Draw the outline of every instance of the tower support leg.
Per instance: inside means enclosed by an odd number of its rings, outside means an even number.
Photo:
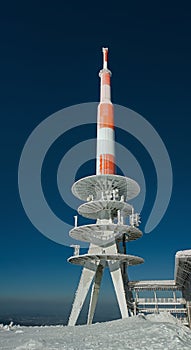
[[[126,318],[129,316],[128,311],[125,293],[124,287],[121,270],[120,265],[121,264],[117,261],[113,262],[109,261],[108,263],[112,279],[116,294],[120,310],[122,318]]]
[[[84,268],[83,269],[78,287],[78,288],[76,292],[75,299],[73,304],[71,313],[69,319],[68,326],[74,326],[76,323],[83,305],[89,289],[92,281],[97,269],[97,265],[92,263],[86,263]]]
[[[129,316],[124,286],[121,269],[121,263],[118,261],[108,261],[108,264],[110,271],[117,298],[122,318],[125,318]],[[109,247],[106,248],[106,253],[111,254],[117,254],[117,247],[115,243]]]
[[[98,297],[101,283],[102,278],[103,274],[104,266],[100,264],[99,265],[96,272],[94,282],[92,286],[92,289],[90,302],[88,316],[87,324],[92,324],[93,319],[97,302]]]

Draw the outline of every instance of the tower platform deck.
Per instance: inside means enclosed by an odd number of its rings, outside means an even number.
[[[84,217],[97,220],[98,219],[106,218],[113,217],[111,218],[117,217],[117,211],[120,210],[124,216],[122,217],[127,216],[131,214],[132,212],[132,206],[129,204],[123,201],[115,200],[95,200],[97,201],[92,200],[92,201],[82,204],[78,209],[78,213]]]
[[[111,261],[116,262],[114,261],[126,262],[128,266],[137,265],[143,263],[144,263],[144,259],[136,256],[123,254],[85,254],[83,255],[73,256],[68,259],[68,262],[79,265],[83,265],[88,262],[91,262],[96,264],[98,265],[102,260],[105,264],[106,261]]]
[[[72,187],[72,192],[75,196],[81,200],[86,201],[90,196],[94,200],[100,200],[110,199],[114,190],[117,190],[119,198],[124,197],[124,200],[129,200],[137,196],[140,192],[140,188],[136,181],[130,178],[118,175],[108,174],[110,175],[94,175],[83,178],[74,183]]]
[[[116,240],[120,241],[121,239],[122,241],[122,236],[125,235],[125,241],[130,241],[135,240],[141,237],[142,237],[142,232],[138,229],[135,227],[127,225],[117,224],[112,223],[110,224],[93,224],[74,227],[69,233],[70,237],[71,237],[77,240],[94,243],[95,244],[103,246],[104,245],[112,242]]]

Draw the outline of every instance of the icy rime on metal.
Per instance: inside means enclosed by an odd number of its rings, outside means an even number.
[[[69,320],[68,325],[75,325],[91,284],[92,286],[87,323],[92,323],[97,301],[104,269],[105,267],[109,268],[121,314],[122,318],[126,318],[134,313],[133,295],[129,287],[129,283],[127,269],[127,265],[135,265],[145,262],[142,258],[126,254],[126,242],[140,238],[143,234],[137,227],[139,224],[139,215],[134,213],[134,209],[127,201],[137,196],[140,190],[139,185],[133,180],[123,176],[115,175],[115,152],[114,129],[114,116],[113,105],[111,101],[111,92],[110,83],[111,73],[108,67],[108,49],[103,47],[103,68],[99,74],[101,81],[100,102],[98,106],[97,119],[97,144],[96,175],[83,178],[73,184],[72,190],[73,194],[81,200],[86,201],[78,209],[78,213],[84,217],[96,220],[96,223],[82,226],[78,226],[77,221],[77,215],[75,218],[75,226],[69,233],[71,237],[79,241],[84,241],[90,243],[87,254],[80,255],[80,246],[74,246],[74,255],[67,260],[71,263],[82,265],[83,269],[80,281],[78,286]]]

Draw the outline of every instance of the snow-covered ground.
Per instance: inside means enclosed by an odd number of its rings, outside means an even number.
[[[18,326],[13,325],[11,327],[0,325],[0,349],[3,350],[48,350],[55,350],[59,349],[76,350],[116,349],[120,350],[131,349],[136,350],[145,349],[168,350],[166,349],[181,350],[191,350],[191,330],[183,325],[172,316],[165,312],[158,315],[141,316],[141,315],[126,319],[102,323],[98,323],[91,326],[77,326],[73,327],[61,326],[45,326],[41,327],[37,326],[30,327]]]

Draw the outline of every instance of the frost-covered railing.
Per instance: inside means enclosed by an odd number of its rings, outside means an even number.
[[[159,304],[180,305],[184,305],[186,302],[184,298],[175,298],[177,299],[171,298],[138,298],[136,301],[140,304]]]
[[[138,291],[149,290],[176,290],[181,289],[176,285],[174,280],[144,280],[140,281],[131,281],[129,282],[129,286],[131,289],[132,290]]]
[[[166,312],[170,313],[174,315],[181,316],[181,318],[185,319],[186,320],[187,311],[186,308],[162,308],[158,307],[158,308],[151,307],[149,308],[141,308],[140,307],[139,312],[147,314],[150,313],[157,313]],[[187,323],[188,325],[188,322]]]

